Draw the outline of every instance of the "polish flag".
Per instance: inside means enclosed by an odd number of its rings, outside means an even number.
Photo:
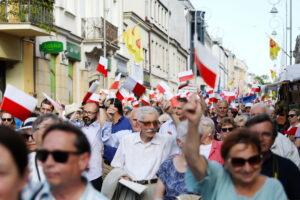
[[[8,84],[7,84],[6,88],[0,109],[23,121],[25,121],[30,115],[35,108],[37,104],[37,99],[36,99],[20,90]]]
[[[218,62],[209,51],[209,50],[198,41],[196,33],[194,37],[195,48],[195,50],[194,48],[195,54],[194,59],[200,74],[203,79],[207,85],[208,85],[212,88],[215,88],[217,77],[217,72],[219,63]]]
[[[260,86],[256,84],[253,84],[251,90],[251,91],[256,92],[260,92]]]
[[[109,90],[104,89],[100,89],[100,93],[98,94],[102,95],[104,94],[108,95],[109,94]]]
[[[123,101],[127,96],[128,97],[128,96],[127,92],[124,88],[120,88],[117,92],[116,94],[116,98],[117,98],[121,101]],[[127,101],[128,101],[128,99],[127,97]]]
[[[91,85],[83,99],[83,102],[86,102],[96,90],[97,89],[99,85],[99,81],[96,81],[91,84],[93,85]]]
[[[133,103],[132,101],[132,106],[136,108],[139,107],[139,102],[138,101],[134,101]]]
[[[114,90],[113,89],[117,90],[118,88],[121,76],[121,73],[119,73],[115,78],[115,80],[113,84],[111,85],[110,90]]]
[[[211,93],[213,94],[209,94],[209,102],[212,102],[217,103],[220,99],[220,97],[218,93]]]
[[[142,96],[146,89],[143,85],[139,83],[132,78],[131,77],[127,77],[123,86],[125,88],[139,96]]]
[[[194,77],[192,70],[187,70],[189,71],[181,72],[178,74],[179,80],[180,82],[184,82],[190,80],[192,80]]]
[[[56,102],[50,97],[45,93],[42,93],[43,95],[55,108],[59,110],[62,110],[63,108],[60,104]]]
[[[116,98],[116,94],[114,92],[110,91],[106,99],[112,99]]]
[[[99,104],[100,95],[95,93],[93,93],[87,101],[87,103],[92,102],[97,103],[95,104]]]
[[[107,77],[107,72],[108,72],[107,68],[108,64],[108,59],[104,57],[101,56],[96,70],[104,75],[104,77]]]
[[[161,81],[157,86],[156,88],[160,91],[158,92],[161,92],[163,94],[165,94],[166,91],[171,91],[169,87],[165,82]]]
[[[146,106],[150,106],[150,104],[151,106],[150,101],[148,97],[144,95],[142,98],[142,104],[143,102]]]
[[[233,100],[235,99],[235,93],[230,91],[225,91],[223,92],[224,96],[223,98],[229,102],[229,103]]]
[[[166,99],[171,102],[172,106],[173,107],[174,107],[179,103],[177,99],[176,100],[176,96],[174,96],[171,92],[167,91],[165,94]]]

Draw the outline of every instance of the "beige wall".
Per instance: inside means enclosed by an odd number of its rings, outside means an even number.
[[[32,43],[24,42],[23,43],[23,57],[23,61],[15,63],[11,62],[8,65],[6,69],[6,82],[9,84],[13,85],[18,88],[31,95],[33,95],[34,91],[34,83],[33,62],[33,49],[34,47]]]
[[[18,38],[8,35],[0,33],[0,59],[15,60],[21,60],[21,42],[20,38]]]

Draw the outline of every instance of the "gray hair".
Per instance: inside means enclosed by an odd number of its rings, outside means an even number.
[[[251,107],[250,114],[252,109],[253,111],[253,109],[258,107],[263,108],[265,109],[265,113],[269,115],[270,117],[271,112],[269,106],[267,104],[261,103],[257,103],[255,104]]]
[[[181,122],[180,122],[177,127],[177,135],[176,137],[182,141],[185,141],[186,135],[187,137],[188,127],[188,121],[186,120]],[[202,135],[203,130],[200,124],[198,127],[198,130],[199,136]]]
[[[201,122],[200,120],[200,125],[203,129],[203,127],[209,128],[207,129],[211,132],[211,136],[213,136],[215,131],[215,125],[212,119],[211,119],[207,117],[202,117]]]
[[[63,121],[59,119],[57,115],[53,114],[44,114],[42,115],[41,115],[34,121],[32,126],[33,132],[37,131],[38,129],[38,127],[42,122],[47,120],[50,119],[58,123],[59,122]]]
[[[143,121],[144,115],[147,114],[156,114],[158,118],[159,115],[156,109],[152,107],[148,106],[142,106],[144,107],[139,107],[137,112],[138,112],[137,118],[139,121]]]
[[[234,121],[237,125],[237,123],[242,122],[245,124],[249,118],[249,115],[243,114],[238,116],[237,115],[234,119]]]

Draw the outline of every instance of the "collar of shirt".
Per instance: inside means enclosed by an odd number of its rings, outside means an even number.
[[[139,133],[134,142],[134,144],[139,144],[137,143],[146,144],[156,144],[156,145],[160,144],[159,136],[157,134],[159,133],[156,133],[156,134],[152,139],[150,142],[146,143],[143,142],[141,138],[141,133]]]
[[[99,121],[98,123],[97,118],[92,124],[88,125],[84,124],[83,128],[84,127],[95,127],[99,125]]]

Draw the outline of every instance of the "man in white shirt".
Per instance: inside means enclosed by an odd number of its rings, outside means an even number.
[[[89,162],[89,169],[86,175],[87,178],[98,191],[101,191],[102,183],[102,164],[103,144],[101,138],[101,129],[100,124],[97,120],[97,116],[99,112],[99,108],[97,104],[92,102],[88,102],[90,103],[85,104],[83,108],[83,118],[84,126],[80,129],[83,131],[89,142],[91,147],[91,158]]]
[[[145,185],[148,185],[148,189],[154,188],[154,184],[157,182],[157,178],[156,173],[159,168],[161,164],[165,159],[169,157],[171,148],[170,138],[165,135],[157,134],[159,123],[158,119],[159,115],[155,108],[148,106],[138,108],[138,114],[137,118],[140,124],[141,128],[141,132],[127,135],[122,139],[114,158],[110,164],[114,167],[123,169],[127,174],[127,176],[123,176],[123,178]],[[141,198],[144,199],[143,192]]]

